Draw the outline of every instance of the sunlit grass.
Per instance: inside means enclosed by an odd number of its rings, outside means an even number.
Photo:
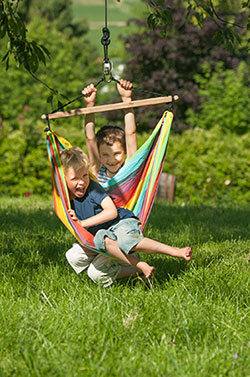
[[[157,275],[153,289],[147,289],[141,281],[133,279],[118,282],[106,290],[93,284],[84,273],[78,277],[65,260],[65,252],[75,240],[54,215],[51,200],[32,197],[19,199],[0,198],[0,241],[1,281],[0,287],[1,313],[0,331],[1,345],[0,376],[92,376],[169,376],[173,377],[180,376],[247,376],[249,369],[249,248],[249,210],[243,207],[189,206],[172,205],[161,201],[155,204],[146,231],[146,235],[172,245],[180,246],[191,245],[193,249],[193,258],[190,263],[160,256],[140,256],[157,267]]]

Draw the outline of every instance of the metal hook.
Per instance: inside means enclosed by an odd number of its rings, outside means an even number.
[[[113,68],[112,63],[109,59],[107,59],[103,61],[103,72],[104,76],[103,77],[105,82],[108,83],[112,81],[112,73],[111,73]]]

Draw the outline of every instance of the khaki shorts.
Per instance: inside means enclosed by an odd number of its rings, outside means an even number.
[[[74,270],[78,274],[87,269],[87,273],[91,280],[98,284],[100,284],[104,287],[108,287],[113,283],[117,276],[121,272],[122,265],[127,265],[119,261],[98,253],[89,249],[85,248],[78,243],[74,243],[71,249],[66,252],[66,258]]]

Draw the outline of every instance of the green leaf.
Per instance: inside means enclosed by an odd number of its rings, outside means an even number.
[[[155,16],[152,12],[148,17],[147,20],[148,26],[152,29],[154,30],[157,24]]]
[[[190,4],[187,9],[186,15],[185,18],[187,21],[190,15],[190,13],[193,8],[191,4]]]
[[[202,26],[204,22],[203,16],[198,12],[195,12],[195,17],[198,23],[199,27],[203,27]]]
[[[172,12],[170,8],[168,8],[164,10],[163,13],[164,18],[163,16],[164,20],[165,19],[169,26],[172,26],[173,21],[172,18]]]
[[[10,52],[9,49],[2,59],[2,63],[3,62],[6,60],[9,55]]]
[[[58,108],[62,106],[63,106],[63,104],[59,99],[57,105]]]
[[[224,40],[223,33],[221,29],[219,29],[219,31],[218,29],[214,35],[214,38],[217,44],[220,45],[222,44]]]
[[[18,33],[21,38],[21,39],[25,40],[26,36],[26,32],[27,30],[23,22],[19,16],[16,20],[17,25],[17,29]]]
[[[162,7],[164,7],[165,4],[165,0],[158,0],[158,5]]]
[[[242,8],[249,7],[250,5],[250,0],[242,2]]]
[[[50,53],[48,49],[43,45],[39,45],[39,46],[46,54],[50,59]]]
[[[46,102],[51,104],[52,106],[53,99],[53,95],[51,95],[48,97],[47,98]]]
[[[4,38],[5,35],[7,30],[7,26],[5,21],[4,19],[0,26],[0,37],[1,39]]]
[[[5,66],[6,72],[8,70],[9,66],[9,57],[6,59]]]
[[[44,63],[45,66],[46,64],[46,60],[45,56],[43,52],[36,42],[32,40],[31,45],[33,49],[35,54],[37,55],[38,59]]]
[[[248,16],[247,26],[247,30],[250,30],[250,16]]]

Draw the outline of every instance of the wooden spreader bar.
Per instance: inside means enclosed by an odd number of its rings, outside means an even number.
[[[118,103],[103,105],[91,107],[80,108],[72,110],[57,112],[48,114],[48,119],[55,119],[74,116],[102,112],[118,110],[137,107],[154,105],[156,104],[169,103],[175,100],[178,100],[179,97],[176,95],[175,96],[159,97],[151,98],[140,100],[131,101],[130,103],[126,103],[122,102]],[[46,119],[46,113],[41,116],[42,119]]]

